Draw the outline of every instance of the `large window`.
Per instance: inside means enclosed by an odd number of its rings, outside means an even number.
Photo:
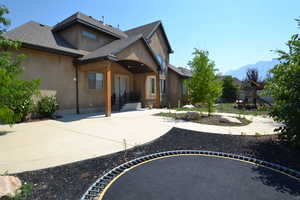
[[[155,94],[155,78],[150,78],[150,90],[151,94]]]
[[[156,54],[156,57],[160,64],[162,68],[161,74],[162,73],[163,75],[166,69],[166,64],[162,56],[160,55],[162,54]]]
[[[166,91],[166,83],[165,85],[166,81],[167,80],[160,80],[160,90],[161,94],[164,94]]]
[[[96,35],[90,32],[84,31],[82,31],[82,35],[91,39],[96,39]]]
[[[101,89],[99,90],[103,89],[103,74],[101,73],[89,72],[88,75],[88,88],[91,89]]]

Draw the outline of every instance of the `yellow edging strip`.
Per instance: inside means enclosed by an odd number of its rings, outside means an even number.
[[[179,156],[201,156],[212,157],[223,158],[228,159],[235,160],[251,164],[257,166],[263,167],[280,173],[288,176],[299,181],[300,181],[300,178],[298,178],[296,177],[279,170],[252,162],[243,160],[241,159],[227,157],[215,155],[197,154],[175,154],[177,155],[160,156],[162,157],[155,158],[142,162],[127,169],[122,172],[110,181],[110,183],[106,185],[102,192],[101,192],[99,197],[98,200],[102,200],[105,194],[112,184],[123,175],[130,170],[131,170],[143,164],[156,160],[164,158]]]

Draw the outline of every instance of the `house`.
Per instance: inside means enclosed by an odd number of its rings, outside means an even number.
[[[41,78],[41,94],[46,95],[55,95],[60,106],[60,113],[79,113],[105,111],[106,116],[110,116],[112,109],[120,109],[126,102],[141,102],[142,106],[152,105],[158,107],[168,105],[169,99],[174,106],[183,96],[183,87],[181,81],[190,76],[187,71],[169,65],[169,56],[173,51],[161,21],[157,21],[131,29],[123,31],[85,14],[77,12],[52,27],[32,21],[22,25],[6,33],[5,38],[22,41],[22,45],[20,49],[12,51],[25,54],[27,58],[22,64],[25,70],[21,77],[27,80]]]
[[[184,80],[185,80],[191,77],[192,75],[191,71],[185,68],[181,67],[176,67],[170,64],[169,63],[168,68],[167,84],[168,86],[168,106],[175,107],[180,107],[185,104],[187,103],[187,91],[184,84]]]

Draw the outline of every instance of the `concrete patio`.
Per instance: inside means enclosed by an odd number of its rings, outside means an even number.
[[[67,115],[60,119],[56,120],[48,120],[18,124],[11,127],[7,125],[0,125],[0,173],[7,171],[10,173],[20,172],[51,167],[108,154],[123,150],[126,142],[127,149],[128,148],[151,141],[163,135],[173,127],[183,128],[192,130],[215,133],[241,135],[242,132],[248,135],[253,135],[257,132],[264,134],[274,134],[273,129],[278,126],[272,119],[259,117],[250,117],[254,122],[244,127],[226,127],[198,124],[190,122],[175,121],[168,118],[153,116],[153,114],[160,112],[167,112],[167,109],[152,109],[154,110],[137,111],[118,113],[114,113],[111,117],[107,118],[100,114]]]

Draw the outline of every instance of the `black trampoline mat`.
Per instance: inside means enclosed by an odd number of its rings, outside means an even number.
[[[113,180],[104,190],[100,199],[109,200],[204,200],[296,200],[300,200],[300,181],[283,173],[267,168],[236,160],[225,158],[208,156],[188,155],[164,157],[146,162],[132,168]]]

